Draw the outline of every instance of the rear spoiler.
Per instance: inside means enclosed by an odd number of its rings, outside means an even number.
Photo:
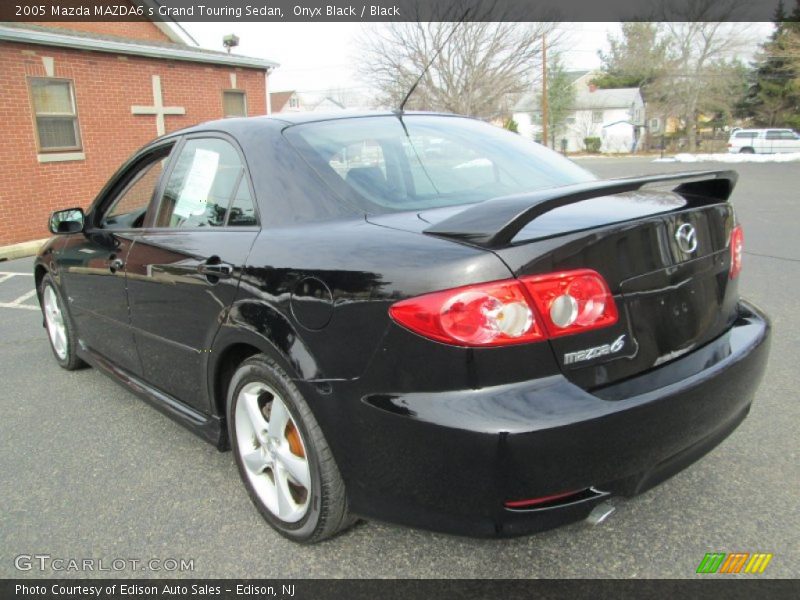
[[[688,208],[698,207],[728,201],[738,179],[736,171],[723,171],[700,171],[593,181],[542,190],[530,193],[495,198],[472,206],[424,230],[425,234],[452,239],[487,248],[497,248],[509,245],[513,239],[527,224],[547,212],[563,206],[594,198],[639,190],[644,185],[678,181],[683,182],[671,190],[684,197]]]

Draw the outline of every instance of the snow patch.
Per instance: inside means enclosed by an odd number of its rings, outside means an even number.
[[[656,159],[652,162],[671,162],[687,163],[710,162],[733,163],[776,163],[800,161],[800,152],[792,153],[766,154],[717,153],[715,154],[695,154],[681,153],[677,154],[673,157]]]

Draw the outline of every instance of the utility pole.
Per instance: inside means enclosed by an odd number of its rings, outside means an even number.
[[[543,32],[542,37],[542,98],[541,102],[542,114],[542,136],[544,146],[549,146],[548,139],[548,101],[547,78],[547,55],[546,36]]]

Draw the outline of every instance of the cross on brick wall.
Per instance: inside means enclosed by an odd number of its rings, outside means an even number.
[[[156,115],[156,122],[157,134],[160,136],[165,134],[165,115],[183,115],[187,112],[184,107],[164,107],[163,101],[160,76],[152,75],[152,82],[154,106],[147,106],[135,105],[131,106],[131,113],[135,115]]]

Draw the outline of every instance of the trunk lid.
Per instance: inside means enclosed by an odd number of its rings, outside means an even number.
[[[531,241],[521,240],[508,248],[494,250],[516,276],[520,276],[581,268],[593,268],[606,279],[614,295],[619,313],[619,322],[611,327],[554,339],[550,343],[563,372],[570,380],[586,389],[596,388],[639,374],[676,359],[721,335],[735,320],[738,300],[737,281],[729,279],[730,255],[728,244],[734,223],[733,209],[728,203],[659,213],[638,219]],[[679,231],[684,232],[693,229],[696,247],[691,251],[679,241]],[[661,194],[662,207],[681,200]]]
[[[509,245],[485,248],[503,260],[516,277],[582,268],[594,269],[607,280],[617,304],[620,319],[615,326],[554,339],[549,342],[565,376],[585,389],[592,389],[640,374],[679,357],[721,335],[735,321],[738,296],[735,280],[729,280],[730,256],[728,244],[735,219],[732,207],[726,202],[692,204],[681,194],[638,190],[575,202],[550,210],[521,227]],[[388,227],[421,232],[457,216],[465,207],[452,207],[416,213],[402,213],[369,218],[373,223]],[[678,239],[693,230],[690,243]]]

